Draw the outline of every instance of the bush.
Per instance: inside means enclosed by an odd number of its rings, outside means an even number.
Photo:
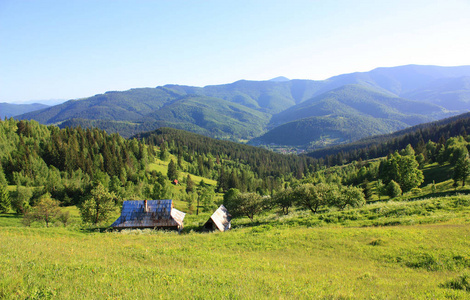
[[[470,275],[466,274],[463,274],[458,277],[454,279],[450,280],[445,283],[441,285],[441,287],[459,290],[470,291]]]

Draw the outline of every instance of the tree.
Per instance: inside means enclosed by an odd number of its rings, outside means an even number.
[[[249,217],[252,222],[255,215],[259,214],[265,209],[266,205],[266,199],[258,194],[256,193],[239,193],[238,195],[231,197],[227,197],[227,202],[224,196],[224,205],[233,217],[241,216],[243,215]]]
[[[382,161],[379,170],[381,179],[388,183],[392,180],[399,184],[400,187],[403,192],[409,191],[414,188],[419,186],[424,180],[423,172],[419,169],[419,165],[414,156],[415,155],[410,155],[402,156],[396,152],[385,161]]]
[[[460,181],[462,181],[462,187],[465,186],[466,179],[470,174],[470,159],[468,153],[467,155],[463,155],[457,159],[454,169],[453,179],[455,182]]]
[[[386,184],[385,186],[381,179],[378,179],[376,183],[376,191],[378,196],[379,202],[380,200],[382,195],[387,195],[386,188]]]
[[[373,193],[368,180],[367,179],[363,182],[362,186],[364,197],[367,200],[369,200],[372,196]]]
[[[6,185],[0,184],[0,211],[1,213],[5,213],[9,211],[11,204],[10,195]]]
[[[320,183],[315,185],[308,183],[307,184],[303,184],[294,189],[293,193],[295,201],[297,204],[305,208],[309,209],[315,214],[320,207],[323,206],[328,205],[331,199],[332,193],[333,193],[332,186],[324,183]]]
[[[173,180],[178,179],[178,171],[176,165],[173,160],[170,160],[169,165],[168,163],[168,168],[167,175],[168,179]]]
[[[344,186],[340,188],[339,193],[335,193],[335,196],[331,198],[332,202],[331,203],[332,205],[337,207],[341,210],[343,210],[347,207],[359,207],[365,204],[365,200],[364,195],[361,188],[357,187],[349,186]]]
[[[276,205],[280,207],[284,215],[286,215],[289,213],[289,209],[294,203],[294,201],[293,190],[289,188],[275,194],[272,199],[272,202]]]
[[[194,212],[194,205],[196,202],[198,197],[197,193],[193,192],[191,192],[186,195],[185,199],[187,203],[187,209],[190,213]]]
[[[169,154],[167,150],[166,142],[163,142],[160,147],[160,151],[159,156],[160,160],[165,161],[167,161],[169,157]]]
[[[214,202],[215,194],[214,189],[212,186],[208,185],[203,187],[198,188],[197,195],[198,193],[198,203],[200,203],[203,208],[203,211],[206,212],[214,210],[216,206]]]
[[[80,208],[80,213],[83,221],[87,223],[91,223],[95,225],[108,220],[111,214],[116,210],[115,203],[115,199],[116,197],[114,193],[110,193],[101,183],[97,183],[99,184],[93,188],[90,193],[90,197],[84,201]]]
[[[401,150],[400,154],[403,156],[413,156],[415,155],[415,151],[414,150],[410,144],[408,144],[405,149]]]
[[[186,192],[189,193],[193,192],[194,190],[194,182],[192,180],[190,175],[188,173],[186,183]]]
[[[45,194],[40,198],[38,202],[30,211],[25,213],[25,224],[30,226],[31,222],[37,221],[42,222],[43,220],[48,228],[49,224],[55,221],[61,212],[59,206],[59,202],[56,200],[51,198],[50,194]]]
[[[394,198],[400,196],[402,193],[402,191],[399,184],[393,180],[386,186],[387,193],[390,198]]]
[[[31,189],[27,187],[19,186],[18,184],[17,189],[17,193],[16,197],[14,197],[11,204],[13,209],[18,213],[20,214],[24,214],[28,209],[30,205],[29,201],[32,197],[33,193]]]
[[[1,162],[0,163],[0,185],[7,185],[7,181],[2,167]]]

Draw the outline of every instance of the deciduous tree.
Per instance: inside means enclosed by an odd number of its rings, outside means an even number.
[[[315,214],[320,207],[327,205],[331,202],[332,193],[333,193],[331,185],[325,183],[321,183],[314,185],[309,183],[307,184],[303,184],[299,186],[295,189],[293,193],[296,203],[301,206],[310,210]]]
[[[47,228],[50,224],[55,221],[61,212],[59,206],[59,202],[56,200],[51,198],[50,194],[46,194],[41,197],[36,205],[32,207],[30,211],[26,212],[25,217],[25,224],[28,225],[32,222],[37,221],[41,222],[45,222]]]
[[[91,190],[90,195],[83,203],[80,207],[80,212],[82,219],[85,223],[91,223],[95,225],[108,220],[111,214],[116,210],[115,201],[116,197],[114,193],[111,193],[99,182],[95,188]]]
[[[289,188],[275,194],[272,198],[272,202],[279,207],[282,211],[284,215],[290,214],[289,213],[289,209],[294,203],[295,198],[294,200],[293,190]]]
[[[458,158],[454,167],[454,170],[453,179],[455,182],[460,181],[462,181],[462,187],[466,185],[465,184],[467,178],[470,174],[470,159],[468,154],[464,155],[462,155]]]
[[[230,213],[234,217],[243,215],[249,217],[252,222],[255,215],[259,214],[265,209],[266,205],[266,199],[258,194],[256,193],[239,193],[238,196],[231,197],[226,199],[230,201],[224,201],[224,205]]]

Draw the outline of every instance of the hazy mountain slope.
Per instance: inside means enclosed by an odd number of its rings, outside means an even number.
[[[450,78],[445,78],[436,80],[421,89],[416,90],[404,94],[404,97],[415,100],[436,104],[450,110],[470,110],[470,76],[464,76],[466,77]]]
[[[20,104],[4,103],[0,103],[0,118],[3,119],[6,117],[8,118],[14,116],[20,115],[25,113],[42,109],[43,109],[49,106],[47,105],[37,103],[29,104]]]
[[[375,118],[396,120],[401,121],[409,125],[413,125],[426,120],[430,120],[446,116],[445,110],[437,105],[414,101],[405,99],[379,92],[375,90],[358,85],[347,85],[313,98],[273,116],[270,126],[274,126],[301,119],[317,116],[326,116],[330,115],[347,116],[367,116]]]
[[[322,88],[318,90],[317,95],[347,84],[360,84],[366,86],[372,87],[378,90],[386,91],[398,96],[402,96],[406,93],[416,90],[428,85],[437,79],[446,78],[454,78],[466,76],[470,76],[470,66],[445,67],[437,66],[409,65],[403,66],[384,68],[379,68],[366,72],[359,72],[335,76],[325,80]]]
[[[76,118],[96,119],[122,121],[135,121],[139,120],[150,111],[156,110],[160,108],[165,104],[181,96],[174,92],[161,88],[142,88],[140,89],[134,89],[122,92],[109,92],[78,100],[71,100],[59,105],[54,106],[37,112],[25,114],[18,117],[25,119],[34,119],[42,123],[48,124],[61,122],[69,119]]]

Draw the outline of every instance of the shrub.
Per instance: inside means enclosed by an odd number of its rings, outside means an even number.
[[[466,274],[462,274],[456,278],[452,279],[441,285],[441,287],[459,290],[470,291],[470,275]]]

